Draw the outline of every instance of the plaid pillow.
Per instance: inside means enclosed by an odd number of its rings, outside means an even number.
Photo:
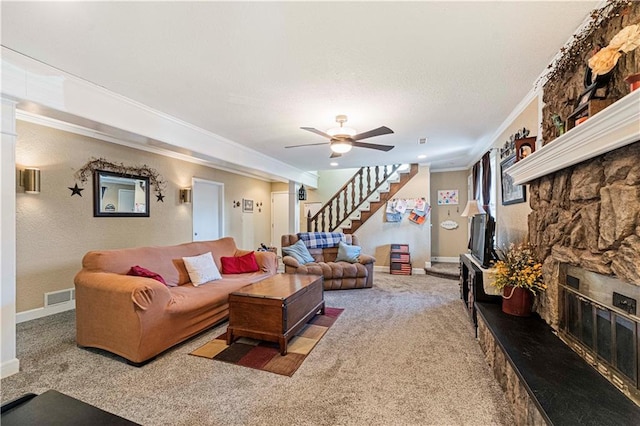
[[[297,233],[298,237],[303,241],[308,248],[321,248],[336,247],[340,241],[345,241],[345,236],[343,233],[329,232],[308,232],[304,233]]]

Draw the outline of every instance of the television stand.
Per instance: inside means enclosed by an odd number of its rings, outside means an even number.
[[[493,270],[484,268],[479,263],[471,254],[460,254],[460,296],[466,307],[475,329],[476,336],[477,338],[477,318],[475,302],[501,303],[502,298],[498,290],[488,286],[485,290],[485,284],[489,284],[493,279]]]

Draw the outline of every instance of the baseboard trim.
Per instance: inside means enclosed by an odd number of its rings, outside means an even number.
[[[0,378],[4,379],[5,378],[19,372],[19,361],[16,357],[12,359],[4,362],[0,364]]]
[[[32,310],[21,312],[16,314],[16,323],[20,323],[40,318],[75,309],[75,300],[70,301],[48,306],[49,307],[37,308]]]
[[[449,263],[458,263],[460,260],[459,256],[457,257],[445,257],[435,256],[433,257],[432,258],[432,262]]]

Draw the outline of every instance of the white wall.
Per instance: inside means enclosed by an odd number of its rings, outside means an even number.
[[[19,362],[16,356],[16,334],[15,330],[16,294],[16,233],[15,190],[16,182],[15,149],[16,140],[15,129],[15,103],[2,98],[1,121],[0,160],[0,296],[0,376],[3,378],[19,371]]]
[[[431,214],[427,217],[427,221],[420,225],[411,222],[407,219],[408,213],[404,216],[401,222],[391,223],[385,221],[385,209],[381,208],[356,231],[363,253],[375,255],[376,259],[376,266],[389,266],[390,244],[397,243],[408,244],[410,249],[412,265],[415,272],[424,272],[425,265],[429,266],[431,261]],[[430,171],[428,166],[419,166],[419,173],[414,176],[393,198],[417,198],[424,197],[430,205]]]

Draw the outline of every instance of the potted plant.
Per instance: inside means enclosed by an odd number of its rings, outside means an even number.
[[[519,316],[531,316],[531,309],[534,295],[545,290],[547,286],[542,279],[542,265],[536,258],[532,247],[526,243],[521,243],[517,245],[512,243],[503,254],[503,258],[495,264],[495,281],[491,284],[503,292],[502,311],[508,314]]]

